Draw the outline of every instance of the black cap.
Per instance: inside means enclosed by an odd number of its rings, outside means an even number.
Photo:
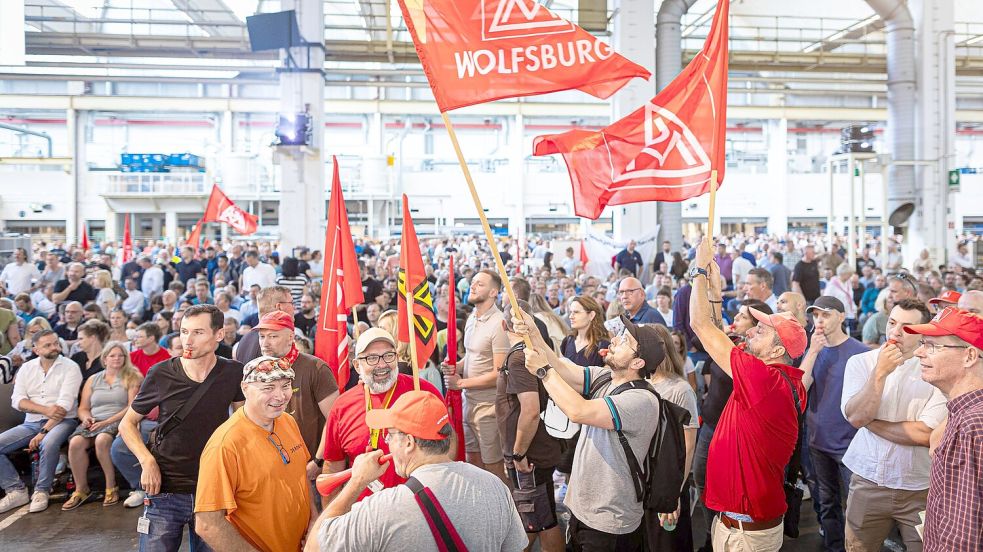
[[[827,312],[836,311],[841,313],[845,313],[845,305],[838,299],[831,296],[822,296],[815,300],[813,305],[807,308],[806,311],[808,312],[814,309],[822,310]]]
[[[661,337],[654,327],[643,325],[637,325],[624,314],[620,317],[626,329],[632,336],[638,344],[638,349],[637,356],[645,361],[644,373],[653,374],[665,359],[666,354]]]

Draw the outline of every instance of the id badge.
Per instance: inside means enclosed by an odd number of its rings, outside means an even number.
[[[149,535],[150,521],[145,514],[139,518],[137,524],[137,533],[145,535]]]

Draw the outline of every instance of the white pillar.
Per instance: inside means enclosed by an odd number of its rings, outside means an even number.
[[[221,151],[225,153],[230,153],[236,151],[235,142],[235,117],[233,111],[224,111],[220,114],[219,137]]]
[[[508,233],[520,244],[525,243],[526,231],[525,192],[525,169],[524,165],[525,157],[527,150],[524,140],[524,116],[520,113],[513,118],[508,120],[509,129],[508,141],[509,169],[508,173],[510,182],[509,192],[505,197],[515,199],[505,200],[515,202],[508,217]]]
[[[173,210],[169,210],[165,212],[165,221],[164,236],[167,241],[172,244],[177,245],[181,238],[179,234],[177,212]]]
[[[785,235],[788,231],[788,147],[787,143],[788,133],[788,124],[786,118],[767,121],[766,126],[768,151],[767,172],[768,176],[770,201],[771,208],[767,220],[767,230],[769,234]]]
[[[284,146],[280,155],[282,175],[279,220],[281,250],[289,252],[301,245],[318,248],[324,241],[325,191],[325,171],[323,145],[324,128],[323,123],[324,90],[323,75],[318,72],[286,72],[280,72],[280,114],[304,112],[306,108],[311,118],[312,132],[311,143],[305,148]],[[306,42],[323,43],[323,0],[282,0],[282,10],[296,10],[301,33]],[[291,49],[292,58],[303,67],[322,68],[324,63],[323,52],[318,48],[297,47]]]
[[[655,12],[653,0],[612,0],[611,7],[617,14],[614,18],[611,42],[614,50],[643,67],[650,68],[655,67]],[[659,220],[656,202],[646,202],[631,205],[614,207],[614,239],[623,240],[630,236],[645,235],[653,229]],[[612,98],[612,120],[620,119],[654,97],[655,93],[654,78],[647,81],[634,79]],[[643,259],[647,264],[653,259]]]
[[[78,203],[80,189],[82,185],[82,180],[85,176],[85,124],[84,113],[70,107],[66,112],[66,126],[70,155],[72,159],[71,174],[71,183],[68,189],[68,206],[66,215],[66,244],[74,244],[79,241],[80,223]]]

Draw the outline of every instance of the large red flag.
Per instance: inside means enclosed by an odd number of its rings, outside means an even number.
[[[334,157],[334,168],[325,241],[322,295],[315,340],[315,355],[328,364],[335,374],[340,389],[343,393],[349,381],[349,339],[347,329],[347,319],[350,308],[364,301],[359,274],[358,263],[341,188],[338,164]]]
[[[649,71],[616,53],[606,44],[576,25],[559,17],[534,0],[397,0],[441,112],[498,99],[534,95],[571,89],[577,89],[602,99],[609,97],[635,77],[650,78]]]
[[[453,254],[449,262],[449,286],[447,330],[446,339],[447,363],[456,370],[458,362],[456,313],[456,293]],[[461,390],[447,389],[445,400],[450,418],[451,424],[457,437],[457,461],[464,461],[466,457],[466,445],[463,430],[463,399]]]
[[[404,193],[403,198],[403,218],[400,255],[399,260],[398,287],[399,298],[398,303],[398,338],[400,342],[409,343],[409,330],[406,297],[408,287],[413,298],[412,308],[414,323],[414,331],[417,365],[422,370],[436,346],[436,319],[431,291],[426,276],[420,247],[410,213],[407,197]]]
[[[134,250],[131,229],[131,215],[126,213],[124,220],[124,232],[121,257],[120,257],[122,264],[124,264],[132,260],[134,255]]]
[[[680,201],[707,193],[710,188],[711,170],[717,170],[717,183],[722,182],[725,168],[725,137],[728,60],[728,23],[729,1],[721,0],[717,6],[710,32],[702,50],[672,82],[644,106],[600,131],[574,130],[562,134],[537,137],[534,147],[534,155],[563,154],[572,182],[576,215],[597,219],[606,205],[619,205],[647,201]]]
[[[255,233],[258,226],[258,217],[243,210],[228,198],[216,184],[213,187],[202,221],[207,222],[223,222],[229,224],[239,233],[245,235]]]

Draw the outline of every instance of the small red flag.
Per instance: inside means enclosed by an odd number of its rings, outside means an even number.
[[[88,235],[87,230],[87,225],[83,223],[82,226],[82,234],[80,246],[84,251],[88,251],[90,248],[90,244]]]
[[[414,322],[414,330],[417,364],[422,370],[436,346],[436,319],[430,287],[426,277],[421,251],[410,213],[407,196],[403,193],[403,218],[400,254],[399,258],[398,291],[399,296],[398,305],[398,338],[400,342],[409,343],[409,331],[406,299],[407,287],[410,291],[413,301],[412,309]]]
[[[134,250],[131,229],[131,215],[126,213],[124,221],[124,232],[121,259],[122,263],[124,264],[132,260],[134,255]]]
[[[650,72],[613,51],[608,45],[573,23],[561,18],[534,0],[397,0],[439,108],[443,112],[470,105],[506,98],[527,96],[572,89],[577,89],[602,99],[608,98],[635,77],[650,78]]]
[[[719,1],[710,32],[702,50],[676,78],[649,102],[622,119],[599,131],[575,129],[562,134],[537,137],[534,146],[534,155],[563,154],[572,180],[575,212],[580,216],[597,219],[607,205],[620,205],[646,201],[680,201],[707,193],[710,189],[711,170],[717,170],[717,184],[723,181],[725,166],[725,137],[728,60],[728,23],[729,1]]]
[[[204,222],[203,220],[199,220],[195,225],[192,230],[185,243],[188,246],[193,247],[196,256],[199,248],[201,232]]]
[[[228,198],[216,184],[213,187],[202,221],[207,222],[223,222],[229,224],[240,234],[248,235],[256,232],[258,225],[258,217],[243,210]]]
[[[456,293],[453,254],[449,262],[449,287],[447,330],[446,337],[447,363],[456,370],[458,360],[456,314]],[[463,430],[463,400],[461,390],[447,389],[445,400],[450,418],[451,424],[457,437],[457,461],[464,461],[466,456],[465,452],[466,448]]]
[[[334,157],[334,168],[325,240],[323,281],[320,311],[315,338],[315,356],[326,362],[334,373],[340,390],[344,392],[349,380],[349,340],[347,328],[347,319],[350,308],[364,301],[359,274],[358,263],[341,188],[337,159]]]

